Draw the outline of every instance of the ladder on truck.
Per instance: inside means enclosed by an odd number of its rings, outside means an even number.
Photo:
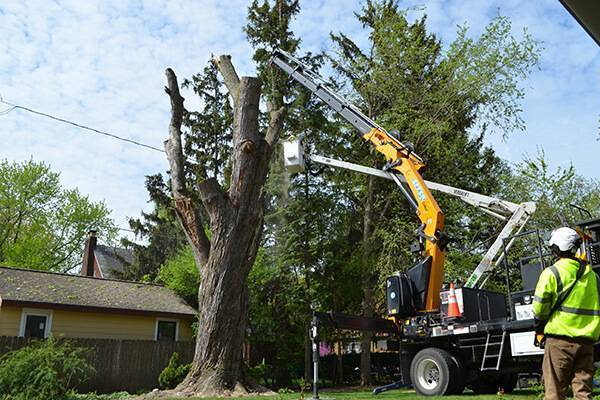
[[[480,371],[499,371],[504,350],[504,346],[506,338],[506,331],[503,331],[502,334],[488,332],[481,365]]]

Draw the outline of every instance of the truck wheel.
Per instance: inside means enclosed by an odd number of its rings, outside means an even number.
[[[466,383],[466,371],[463,370],[463,364],[456,356],[452,355],[451,358],[453,362],[456,373],[454,373],[455,377],[451,382],[451,384],[446,393],[446,394],[451,395],[461,395],[465,389]]]
[[[451,354],[445,350],[437,348],[426,348],[418,352],[413,359],[410,369],[411,379],[413,386],[418,394],[428,396],[436,396],[448,394],[454,389],[459,389],[454,387],[456,381],[459,377],[458,364],[453,361]]]

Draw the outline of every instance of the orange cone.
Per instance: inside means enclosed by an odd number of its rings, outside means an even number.
[[[456,296],[454,284],[455,283],[451,282],[450,287],[448,298],[448,306],[447,317],[450,318],[457,318],[462,316],[462,315],[459,308]]]

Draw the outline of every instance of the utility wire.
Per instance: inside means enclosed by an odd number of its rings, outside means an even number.
[[[49,118],[53,120],[68,124],[73,126],[109,137],[145,148],[163,153],[165,153],[164,150],[135,140],[126,138],[115,134],[100,130],[58,117],[20,105],[10,103],[4,100],[0,94],[0,103],[7,105],[9,108],[0,112],[0,116],[5,115],[16,109],[24,110],[24,111]]]

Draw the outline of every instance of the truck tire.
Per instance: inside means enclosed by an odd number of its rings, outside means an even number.
[[[410,374],[413,387],[419,395],[430,396],[436,396],[449,394],[460,387],[455,384],[459,378],[460,372],[458,368],[458,363],[453,360],[451,355],[448,351],[438,348],[426,348],[419,351],[412,360],[410,370]]]
[[[454,368],[458,371],[455,374],[456,378],[451,381],[451,387],[449,387],[446,394],[451,395],[461,395],[465,389],[466,383],[466,377],[467,373],[464,371],[462,362],[455,355],[451,355],[452,360],[454,364]]]

